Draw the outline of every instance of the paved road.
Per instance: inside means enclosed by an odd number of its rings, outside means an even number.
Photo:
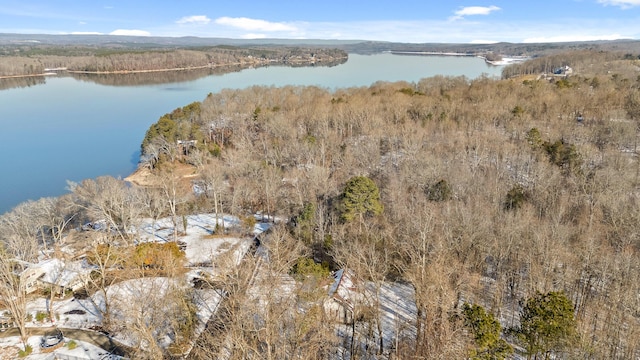
[[[116,355],[125,356],[128,351],[127,347],[115,341],[104,334],[96,331],[81,329],[72,329],[60,328],[64,336],[67,338],[92,344]],[[42,335],[53,330],[51,327],[32,327],[27,329],[30,336],[35,336]],[[0,337],[4,338],[14,336],[19,336],[19,332],[17,328],[13,328],[0,333]]]

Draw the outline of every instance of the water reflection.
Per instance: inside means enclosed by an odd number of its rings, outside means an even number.
[[[14,88],[21,88],[28,87],[45,84],[46,82],[45,76],[29,76],[31,77],[26,77],[6,78],[0,79],[0,90],[4,90]]]
[[[86,81],[108,86],[135,86],[152,85],[187,82],[195,80],[212,75],[220,75],[239,72],[248,68],[248,66],[234,65],[211,68],[171,71],[118,74],[99,74],[71,73],[68,75],[79,81]],[[331,67],[346,63],[347,57],[330,62],[321,62],[313,64],[306,63],[288,64],[276,64],[261,66],[260,67],[276,66],[297,67]],[[180,90],[180,88],[168,88],[168,90]]]
[[[84,81],[109,86],[130,86],[153,85],[172,83],[176,83],[192,81],[197,79],[216,74],[222,74],[240,71],[242,68],[238,66],[227,66],[226,67],[199,69],[175,71],[137,73],[117,74],[94,74],[74,73],[68,74],[73,78],[80,81]]]
[[[85,81],[107,86],[138,86],[188,82],[212,75],[220,75],[242,71],[250,67],[239,65],[230,65],[211,68],[156,72],[131,73],[123,74],[98,74],[76,73],[59,73],[57,76],[61,77],[68,76],[80,81]],[[45,84],[46,82],[46,76],[29,76],[31,77],[0,78],[0,90],[5,90],[15,88],[22,88]],[[298,67],[331,67],[343,64],[347,62],[347,57],[329,62],[321,62],[310,64],[305,62],[301,63],[273,63],[268,65],[253,67],[251,68],[275,66]],[[168,88],[168,90],[180,90],[180,88]]]

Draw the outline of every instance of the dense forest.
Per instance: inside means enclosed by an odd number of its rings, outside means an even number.
[[[256,212],[269,219],[281,219],[263,244],[271,256],[266,276],[258,279],[268,300],[261,302],[241,288],[245,274],[229,272],[225,287],[231,290],[220,316],[226,321],[200,338],[192,356],[199,358],[220,357],[226,342],[234,343],[229,359],[331,358],[474,359],[506,358],[515,352],[529,358],[596,359],[631,359],[640,357],[640,163],[638,144],[640,113],[640,60],[625,53],[580,50],[505,68],[505,79],[436,76],[413,83],[375,83],[370,86],[330,91],[315,87],[253,87],[242,90],[224,90],[165,115],[149,128],[142,142],[142,159],[132,187],[119,179],[103,178],[76,183],[71,193],[58,199],[25,203],[0,218],[0,234],[6,253],[32,261],[44,239],[57,238],[62,223],[69,229],[104,218],[118,231],[101,234],[114,244],[130,240],[125,230],[139,218],[217,212],[248,218]],[[362,338],[327,320],[316,304],[326,292],[316,290],[328,281],[328,272],[343,269],[372,288],[374,303],[356,310],[351,324],[369,330]],[[380,305],[382,290],[393,284],[411,288],[416,316],[399,325],[413,329],[410,336],[385,333]],[[295,280],[291,297],[283,296],[279,278],[290,273]],[[574,68],[572,75],[538,76],[562,65]]]
[[[180,48],[97,48],[73,46],[16,46],[0,48],[0,77],[7,76],[41,75],[49,69],[64,68],[68,72],[91,73],[108,73],[177,70],[205,68],[212,68],[222,66],[256,66],[274,64],[300,65],[305,64],[330,65],[340,61],[346,61],[347,55],[343,50],[324,48],[294,47],[241,47],[227,46]]]
[[[640,59],[639,56],[629,52],[612,52],[589,50],[578,50],[580,51],[562,52],[542,57],[537,57],[525,62],[515,64],[505,67],[502,74],[503,78],[508,78],[514,76],[549,74],[553,74],[555,70],[567,66],[569,66],[583,77],[588,77],[597,80],[598,76],[607,75],[622,79],[628,79],[632,78],[636,75],[638,70],[636,66],[628,64],[634,64],[634,60]],[[631,60],[628,62],[619,60]]]

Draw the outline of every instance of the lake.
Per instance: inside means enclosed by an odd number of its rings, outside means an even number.
[[[501,67],[491,66],[478,57],[405,56],[385,53],[373,55],[350,54],[347,63],[329,67],[291,67],[275,66],[241,70],[225,74],[157,74],[143,78],[137,74],[84,77],[56,76],[25,80],[23,86],[0,90],[0,215],[22,202],[66,193],[66,180],[79,181],[104,175],[124,178],[135,170],[139,154],[140,144],[148,127],[164,114],[195,101],[202,101],[208,93],[228,88],[238,89],[256,85],[274,86],[295,85],[314,85],[333,90],[338,88],[368,86],[377,81],[403,81],[416,82],[422,78],[438,75],[453,76],[463,75],[471,79],[481,76],[500,76]],[[0,88],[14,86],[9,81],[0,79]]]

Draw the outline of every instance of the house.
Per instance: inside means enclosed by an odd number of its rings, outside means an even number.
[[[88,282],[90,274],[93,269],[85,260],[81,260],[67,263],[53,257],[38,264],[45,269],[45,273],[38,279],[39,286],[44,289],[50,289],[62,296],[66,290],[76,291],[84,287]]]
[[[189,155],[190,151],[197,146],[197,140],[177,140],[177,145],[180,150],[180,151],[184,156]]]
[[[573,73],[573,69],[567,65],[560,67],[554,69],[553,72],[554,75],[563,75],[565,76],[570,75]]]
[[[328,296],[323,305],[326,315],[331,319],[347,324],[353,322],[359,305],[363,304],[365,301],[364,293],[359,288],[354,280],[354,274],[348,270],[343,269],[336,271],[333,275],[334,281],[328,291]]]
[[[25,266],[22,272],[19,273],[20,278],[20,282],[23,286],[26,295],[35,291],[39,288],[38,283],[38,279],[47,271],[36,264],[26,263],[22,265]]]
[[[93,268],[84,260],[77,261],[66,263],[58,258],[52,258],[33,264],[27,264],[26,267],[20,274],[21,281],[23,282],[26,293],[31,293],[39,289],[52,289],[56,294],[63,295],[66,290],[76,291],[87,285],[90,274]]]

